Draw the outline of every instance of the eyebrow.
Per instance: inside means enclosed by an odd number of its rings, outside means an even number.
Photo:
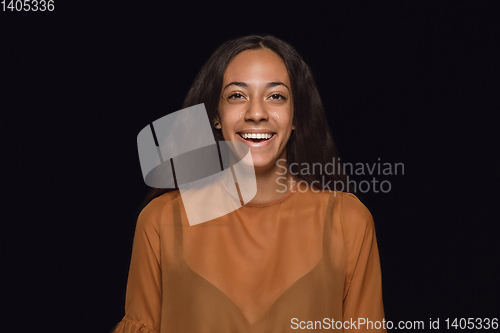
[[[228,84],[224,87],[223,91],[228,87],[232,85],[238,86],[240,87],[247,88],[249,87],[247,83],[238,81],[235,81]],[[280,86],[280,85],[285,87],[290,91],[289,87],[282,82],[276,81],[272,82],[270,82],[266,84],[265,88]]]

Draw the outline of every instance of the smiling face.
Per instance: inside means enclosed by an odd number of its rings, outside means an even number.
[[[221,96],[218,108],[220,119],[216,119],[216,128],[221,129],[225,140],[245,142],[250,148],[256,172],[263,172],[275,168],[276,160],[286,158],[286,145],[293,129],[293,110],[291,86],[287,70],[283,60],[276,54],[266,49],[245,50],[233,58],[227,67],[224,75]]]

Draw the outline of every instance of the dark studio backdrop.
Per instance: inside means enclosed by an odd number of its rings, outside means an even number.
[[[374,217],[381,259],[386,320],[396,321],[440,320],[442,329],[446,318],[498,318],[498,240],[496,136],[499,108],[499,39],[498,10],[492,2],[339,2],[324,6],[303,5],[296,8],[290,3],[207,5],[202,8],[190,5],[180,9],[159,1],[144,3],[105,0],[70,5],[55,0],[55,11],[42,13],[1,12],[0,23],[2,27],[1,76],[7,85],[1,92],[0,142],[3,183],[1,252],[4,259],[2,299],[9,301],[9,321],[23,333],[42,327],[59,332],[108,332],[123,316],[126,281],[138,209],[148,190],[142,179],[136,144],[137,134],[144,126],[171,112],[178,111],[194,77],[216,47],[229,39],[249,34],[272,34],[292,44],[309,64],[316,79],[328,119],[342,161],[356,163],[404,163],[404,174],[376,177],[392,184],[389,193],[358,193]],[[357,182],[374,178],[352,175]]]

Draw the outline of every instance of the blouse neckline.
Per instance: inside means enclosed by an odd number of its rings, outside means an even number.
[[[287,199],[294,193],[295,193],[295,189],[298,182],[294,182],[292,186],[289,186],[287,192],[281,196],[275,199],[268,201],[254,203],[250,203],[250,202],[243,205],[242,207],[265,207],[277,204]],[[221,182],[222,186],[227,193],[231,196],[238,201],[240,201],[239,197],[235,197],[227,188],[224,183],[225,182]]]

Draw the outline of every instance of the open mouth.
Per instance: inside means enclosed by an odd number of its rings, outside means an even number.
[[[274,137],[275,133],[258,133],[260,134],[252,133],[238,133],[239,136],[246,141],[253,142],[264,142],[269,140]]]

